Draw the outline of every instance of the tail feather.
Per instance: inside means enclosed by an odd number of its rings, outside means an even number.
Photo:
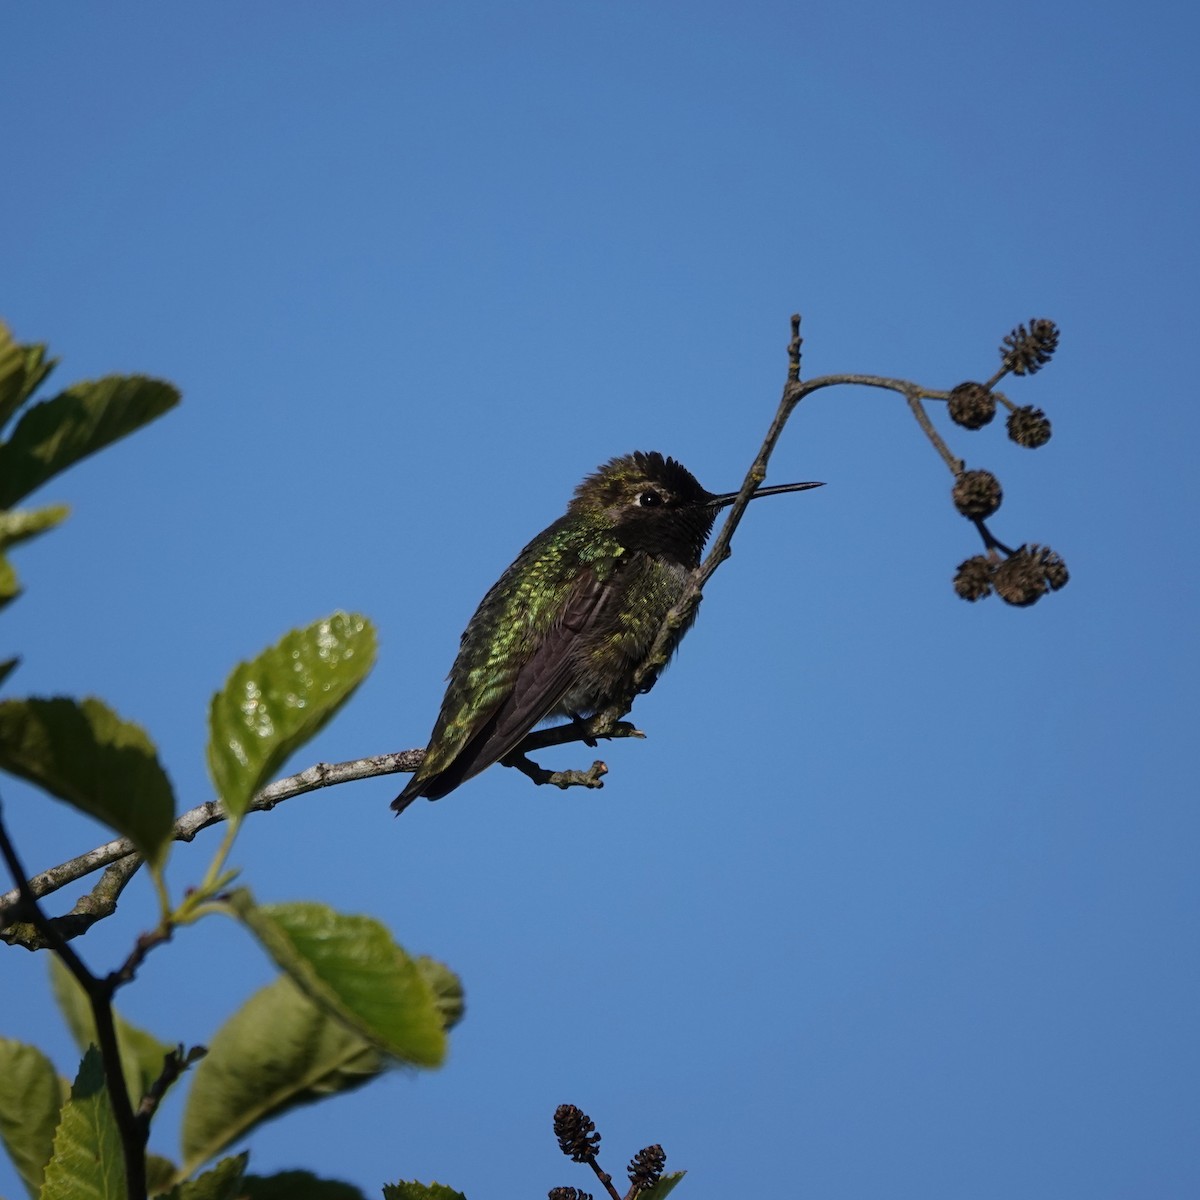
[[[396,798],[391,803],[390,808],[398,815],[402,812],[415,800],[423,794],[423,785],[429,781],[423,780],[418,775],[413,778]]]

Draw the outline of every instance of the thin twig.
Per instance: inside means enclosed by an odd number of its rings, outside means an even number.
[[[250,801],[247,811],[268,811],[284,800],[339,783],[414,770],[423,756],[423,750],[409,750],[332,764],[318,763],[299,773],[274,782],[261,790]],[[132,842],[125,838],[119,838],[38,874],[28,881],[32,895],[41,898],[109,864],[121,863],[120,885],[106,895],[102,903],[109,903],[107,911],[96,911],[91,920],[65,925],[61,932],[68,937],[76,936],[96,920],[113,912],[121,889],[139,865]],[[189,842],[203,829],[227,819],[227,813],[219,802],[212,801],[197,806],[178,817],[173,830],[173,840]],[[19,891],[14,889],[0,896],[0,926],[4,925],[19,897]],[[82,899],[73,912],[85,904]]]
[[[964,463],[954,455],[933,426],[921,402],[920,395],[914,391],[907,394],[909,407],[920,426],[954,475],[960,474],[964,468]]]
[[[207,1054],[207,1049],[201,1045],[187,1049],[181,1044],[164,1056],[163,1068],[141,1099],[136,1114],[136,1119],[148,1136],[150,1122],[166,1092],[189,1067]]]
[[[144,933],[137,938],[133,949],[119,968],[108,976],[108,982],[113,990],[132,981],[145,958],[151,949],[170,940],[173,933],[173,926],[165,923],[154,930]]]
[[[809,389],[799,381],[801,345],[799,315],[792,317],[792,338],[788,346],[789,362],[788,374],[781,399],[769,429],[707,556],[692,574],[682,595],[666,616],[646,657],[633,676],[632,687],[589,721],[592,734],[599,736],[629,710],[638,691],[649,691],[668,661],[683,630],[687,628],[700,602],[702,589],[715,571],[730,555],[730,543],[755,490],[766,478],[769,459],[792,412]],[[875,379],[864,375],[862,382]]]
[[[1016,553],[1013,549],[1001,542],[995,537],[982,519],[973,518],[972,521],[981,537],[987,550],[991,551],[998,550],[1010,558]]]
[[[612,1200],[624,1200],[621,1195],[614,1186],[610,1175],[602,1169],[593,1154],[584,1160],[590,1165]]]

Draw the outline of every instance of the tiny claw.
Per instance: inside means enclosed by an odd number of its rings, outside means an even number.
[[[639,694],[646,694],[650,692],[658,681],[659,676],[659,672],[653,672],[647,676],[637,690]]]

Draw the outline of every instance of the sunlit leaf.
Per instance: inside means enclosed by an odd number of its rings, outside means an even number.
[[[23,393],[22,403],[33,395],[59,362],[58,358],[46,357],[47,346],[43,343],[30,343],[22,346],[25,356],[25,376],[22,389]]]
[[[35,783],[54,796],[100,820],[131,839],[141,854],[153,865],[161,865],[170,846],[174,815],[173,791],[150,739],[140,726],[123,720],[98,699],[56,698],[0,701],[0,768]]]
[[[6,557],[0,553],[0,608],[2,608],[19,595],[22,591],[16,571]]]
[[[14,341],[10,331],[4,323],[0,321],[0,429],[20,406],[24,398],[23,392],[26,375],[26,356],[23,348]]]
[[[288,758],[327,723],[367,675],[376,654],[376,638],[372,624],[362,616],[339,612],[306,628],[292,631],[273,647],[233,670],[223,690],[214,696],[210,708],[209,769],[218,792],[230,814],[243,815],[250,800]]]
[[[120,1137],[105,1087],[102,1061],[99,1051],[92,1047],[85,1055],[55,1134],[52,1155],[46,1168],[40,1200],[126,1200],[124,1160]]]
[[[0,321],[0,430],[32,394],[53,368],[57,360],[46,358],[46,346],[38,344],[19,345],[14,341],[8,328]]]
[[[45,1167],[51,1155],[61,1107],[66,1099],[63,1083],[49,1059],[35,1047],[0,1037],[0,1139],[30,1195],[36,1198],[41,1187]]]
[[[31,538],[60,523],[70,514],[70,507],[64,504],[58,504],[35,509],[0,511],[0,551],[12,545]]]
[[[124,1019],[119,1012],[114,1011],[114,1020],[123,1073],[132,1104],[136,1106],[162,1072],[165,1058],[174,1048]],[[57,956],[49,956],[52,991],[74,1041],[81,1052],[98,1042],[91,1006],[83,989]]]
[[[270,955],[310,998],[388,1055],[411,1065],[430,1067],[441,1064],[446,1046],[442,1011],[425,975],[378,921],[365,916],[340,914],[320,903],[297,903],[256,906],[247,890],[239,889],[230,895],[229,904]]]
[[[169,383],[141,376],[112,376],[96,381],[77,384],[49,400],[39,402],[23,412],[8,441],[0,446],[0,508],[8,508],[67,467],[155,419],[179,402],[179,392]]]
[[[245,1136],[257,1126],[293,1108],[359,1087],[385,1070],[386,1061],[369,1043],[318,1007],[284,975],[257,993],[208,1041],[208,1053],[195,1068],[186,1101],[182,1132],[183,1174],[187,1174]]]

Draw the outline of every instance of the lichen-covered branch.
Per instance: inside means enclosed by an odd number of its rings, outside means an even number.
[[[70,939],[86,931],[92,924],[115,911],[118,896],[141,864],[129,840],[121,837],[33,876],[28,882],[31,895],[40,899],[102,868],[109,868],[91,892],[80,899],[69,913],[51,920],[62,937]],[[303,771],[270,784],[253,797],[248,811],[267,811],[290,798],[336,784],[416,769],[424,751],[411,750],[330,764],[318,763]],[[14,921],[13,911],[21,896],[17,888],[0,895],[0,939],[32,949],[44,948],[47,943],[24,921]],[[228,819],[220,802],[210,801],[193,808],[176,819],[173,837],[178,841],[189,842],[203,829]]]

